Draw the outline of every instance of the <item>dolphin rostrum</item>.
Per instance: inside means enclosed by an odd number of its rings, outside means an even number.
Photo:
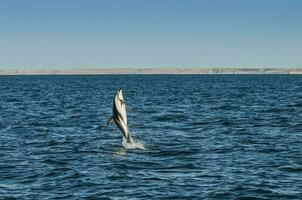
[[[131,143],[131,138],[127,123],[126,105],[123,98],[122,89],[119,89],[116,93],[113,99],[113,114],[107,121],[107,125],[110,123],[115,122],[115,123],[121,131],[123,136],[127,141],[129,143]]]

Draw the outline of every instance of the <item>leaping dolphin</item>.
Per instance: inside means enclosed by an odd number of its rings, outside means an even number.
[[[107,121],[107,125],[113,122],[115,122],[115,123],[121,131],[123,136],[127,141],[129,143],[133,142],[132,141],[128,127],[127,122],[126,105],[123,98],[122,89],[119,89],[116,93],[113,99],[113,114]]]

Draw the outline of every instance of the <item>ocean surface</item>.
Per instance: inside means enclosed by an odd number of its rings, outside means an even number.
[[[296,75],[135,75],[59,76],[0,76],[0,199],[169,199],[302,199],[302,76]],[[115,125],[106,126],[106,121],[112,113],[112,100],[117,88],[122,88],[126,103],[130,109],[128,116],[128,125],[134,140],[144,144],[146,150],[136,149],[125,149],[122,144],[122,134]]]

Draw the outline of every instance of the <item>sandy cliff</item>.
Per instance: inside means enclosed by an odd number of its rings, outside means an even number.
[[[57,70],[0,70],[0,75],[50,75],[71,74],[69,75],[76,74],[302,74],[302,68],[181,68],[167,67],[165,68],[109,68],[79,69]]]

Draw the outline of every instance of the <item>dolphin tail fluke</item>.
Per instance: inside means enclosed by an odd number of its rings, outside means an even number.
[[[132,139],[129,132],[128,133],[127,138],[127,142],[130,143],[132,143]]]
[[[107,123],[107,127],[110,123],[114,122],[114,120],[113,116],[112,116],[108,118]]]

